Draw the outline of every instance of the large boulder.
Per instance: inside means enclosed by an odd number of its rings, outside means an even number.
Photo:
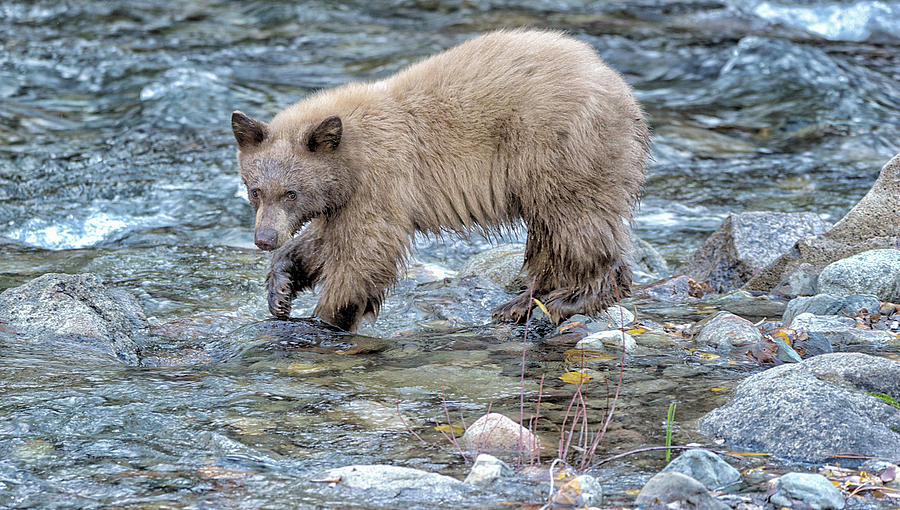
[[[713,438],[725,440],[732,448],[755,452],[766,452],[792,461],[818,463],[835,461],[838,453],[851,452],[860,456],[894,458],[900,447],[900,410],[870,393],[879,393],[900,399],[900,362],[859,353],[835,353],[812,357],[800,363],[781,365],[750,377],[737,386],[733,402],[710,412],[700,420],[699,431]],[[841,458],[841,464],[850,466],[858,462],[851,459]]]
[[[54,344],[54,349],[58,349],[60,344],[73,343],[95,349],[130,365],[138,365],[140,361],[140,351],[135,339],[143,335],[148,326],[144,312],[134,296],[123,290],[106,287],[98,276],[93,274],[67,274],[47,273],[19,287],[7,289],[0,294],[0,322],[31,341]]]
[[[880,249],[863,252],[834,262],[825,267],[819,276],[818,285],[820,292],[840,295],[857,294],[872,294],[885,301],[900,302],[900,249]],[[869,313],[875,313],[873,308]]]
[[[836,261],[873,249],[900,249],[900,153],[884,166],[872,188],[845,216],[826,232],[819,236],[800,240],[792,247],[752,278],[745,286],[748,290],[769,291],[781,282],[786,276],[805,263],[821,269]]]
[[[800,239],[815,236],[824,232],[828,226],[814,213],[745,212],[728,216],[722,224],[686,262],[677,272],[685,274],[700,282],[708,282],[719,292],[738,288],[788,250]]]

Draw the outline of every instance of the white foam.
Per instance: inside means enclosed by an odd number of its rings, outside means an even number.
[[[80,219],[70,214],[61,221],[52,223],[41,218],[32,218],[18,228],[6,233],[7,237],[20,241],[32,246],[56,250],[82,248],[91,246],[107,238],[114,233],[122,231],[134,223],[125,218],[111,216],[105,213],[94,213],[86,218]]]
[[[868,39],[877,31],[890,36],[897,37],[897,31],[900,26],[900,7],[881,1],[860,1],[849,5],[829,4],[813,6],[801,6],[783,5],[771,2],[762,2],[752,12],[761,18],[800,28],[829,40],[864,41]]]

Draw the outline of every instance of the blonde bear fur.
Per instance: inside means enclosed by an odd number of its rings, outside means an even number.
[[[494,232],[523,220],[527,233],[524,268],[535,283],[534,292],[557,321],[576,313],[598,313],[629,291],[631,285],[629,223],[642,185],[650,135],[641,110],[622,77],[603,63],[589,45],[554,31],[514,30],[485,34],[417,63],[381,81],[349,84],[320,92],[283,110],[268,124],[235,112],[232,118],[241,175],[256,210],[256,242],[262,249],[276,250],[267,279],[270,311],[276,316],[289,316],[291,302],[299,291],[318,285],[322,288],[315,315],[346,330],[355,330],[364,315],[377,313],[387,291],[395,284],[415,233]],[[498,320],[522,321],[531,304],[526,292],[493,311]]]

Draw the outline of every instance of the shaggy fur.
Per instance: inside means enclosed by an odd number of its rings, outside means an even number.
[[[396,281],[415,232],[494,232],[522,219],[528,232],[524,268],[536,280],[535,293],[557,321],[576,313],[599,313],[631,288],[628,223],[643,182],[643,168],[648,156],[649,133],[641,110],[621,76],[605,65],[587,44],[554,32],[515,30],[485,34],[415,64],[382,81],[350,84],[318,93],[282,111],[268,124],[235,112],[232,120],[241,174],[256,211],[256,243],[263,249],[277,249],[267,279],[270,312],[285,317],[297,292],[321,284],[317,316],[344,329],[354,331],[363,315],[377,313],[386,292]],[[493,311],[496,320],[522,320],[531,305],[526,292]]]

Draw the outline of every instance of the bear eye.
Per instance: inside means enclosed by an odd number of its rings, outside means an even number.
[[[297,193],[294,191],[288,191],[285,195],[287,199],[291,201],[296,200],[297,196]]]
[[[259,190],[258,188],[254,188],[254,189],[249,190],[249,194],[252,199],[258,199],[259,197]]]

